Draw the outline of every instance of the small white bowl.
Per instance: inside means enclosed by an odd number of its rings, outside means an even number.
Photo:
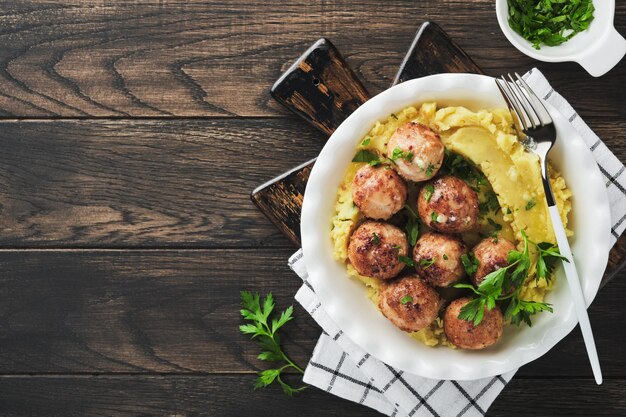
[[[543,355],[575,328],[577,319],[562,270],[558,269],[555,287],[545,299],[554,306],[554,314],[544,313],[533,319],[533,327],[506,326],[502,340],[488,349],[480,351],[427,347],[400,330],[384,317],[368,298],[365,286],[348,276],[345,265],[333,259],[333,245],[330,234],[337,190],[359,142],[375,123],[408,106],[434,100],[440,105],[464,105],[473,110],[506,106],[492,77],[468,74],[440,74],[415,79],[396,85],[366,102],[345,120],[326,143],[311,172],[304,196],[301,227],[302,245],[309,279],[325,311],[352,341],[373,356],[394,367],[420,376],[437,379],[469,380],[502,374],[517,368]],[[570,225],[575,234],[570,241],[577,265],[586,302],[590,304],[597,292],[607,263],[610,246],[610,208],[603,177],[588,147],[564,116],[546,103],[557,129],[557,143],[551,153],[551,162],[563,175],[573,194],[573,214]]]
[[[562,62],[571,61],[579,63],[588,73],[595,77],[603,75],[615,66],[626,53],[626,39],[619,34],[614,26],[615,0],[594,0],[594,18],[588,29],[577,34],[568,41],[558,46],[543,46],[538,50],[533,48],[532,44],[518,34],[508,24],[508,0],[496,0],[496,14],[501,29],[509,41],[521,52],[528,56],[544,62]]]

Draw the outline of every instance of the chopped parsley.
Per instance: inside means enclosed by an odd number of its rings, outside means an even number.
[[[435,263],[435,259],[433,258],[429,259],[421,259],[419,262],[419,266],[423,268],[421,269],[427,269]]]
[[[413,300],[412,296],[408,295],[406,295],[400,299],[400,303],[404,305],[408,304],[409,303],[413,302]]]
[[[533,198],[527,202],[525,206],[525,210],[528,211],[532,209],[536,204],[536,200]]]
[[[522,37],[531,42],[535,49],[540,49],[541,45],[554,46],[559,45],[569,40],[578,33],[587,29],[594,18],[594,6],[592,0],[508,0],[509,26]]]
[[[393,150],[391,160],[395,162],[397,159],[401,158],[407,160],[405,161],[410,161],[412,160],[414,155],[413,152],[409,152],[405,151],[398,147],[397,147]]]
[[[435,165],[429,163],[428,168],[427,166],[426,172],[425,172],[428,177],[432,176],[435,168]]]
[[[398,260],[406,265],[410,267],[414,267],[415,265],[414,261],[410,258],[406,256],[398,255]]]
[[[498,231],[502,230],[502,225],[496,222],[491,218],[487,218],[488,223]]]
[[[407,216],[407,222],[405,228],[409,243],[411,246],[415,246],[419,233],[419,229],[418,216],[415,212],[409,205],[405,204],[404,208]]]
[[[433,184],[429,184],[424,187],[424,198],[426,202],[429,202],[434,192],[434,186]]]
[[[444,253],[442,257],[444,260],[448,260],[449,259],[447,255]]]
[[[373,238],[373,243],[377,246],[381,244],[380,238],[377,233],[373,232],[372,236]]]
[[[377,165],[381,163],[380,158],[374,153],[368,150],[359,150],[355,155],[352,160],[352,162],[366,162],[373,166]]]
[[[479,265],[479,261],[477,260],[472,252],[468,252],[470,253],[464,254],[461,257],[461,262],[465,271],[468,275],[472,275],[476,273],[477,270]]]
[[[473,189],[478,192],[481,187],[490,185],[489,184],[485,176],[470,162],[460,155],[445,148],[444,155],[444,159],[439,171],[442,175],[450,175],[458,177],[464,180]]]
[[[369,137],[367,137],[363,140],[361,144],[362,146],[366,146],[370,144],[371,140],[371,137],[367,136]]]
[[[431,218],[432,222],[437,223],[438,223],[438,219],[439,215],[435,212],[431,212]]]

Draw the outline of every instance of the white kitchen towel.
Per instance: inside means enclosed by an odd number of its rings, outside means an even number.
[[[387,415],[396,417],[405,416],[443,417],[454,416],[483,416],[493,401],[514,375],[515,371],[494,377],[471,381],[449,381],[428,379],[397,370],[371,356],[356,345],[341,331],[323,309],[310,283],[303,259],[303,254],[300,249],[289,260],[289,266],[305,282],[296,295],[296,299],[309,313],[323,329],[322,333],[305,372],[304,382],[341,397],[367,406]],[[583,138],[591,150],[605,179],[611,207],[612,235],[612,245],[626,228],[626,181],[623,174],[626,168],[584,122],[564,98],[555,92],[540,71],[535,68],[525,74],[524,78],[537,94],[555,107],[573,126]]]

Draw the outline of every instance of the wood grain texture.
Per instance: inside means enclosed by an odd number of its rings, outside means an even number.
[[[320,151],[319,134],[290,120],[225,120],[126,121],[54,121],[4,122],[0,124],[0,139],[3,149],[0,155],[0,247],[125,247],[129,246],[244,247],[288,244],[249,200],[248,191],[265,179],[290,167],[293,161],[310,159]]]
[[[450,72],[451,73],[470,73],[483,74],[484,72],[456,42],[446,34],[440,26],[433,22],[426,22],[419,29],[393,81],[393,85],[406,81],[434,74]]]
[[[349,2],[334,0],[285,0],[277,7],[268,7],[264,0],[225,2],[221,0],[199,1],[136,1],[103,3],[97,0],[65,2],[31,0],[0,5],[0,86],[0,114],[8,116],[51,117],[60,116],[95,117],[154,116],[276,116],[285,112],[271,100],[268,89],[285,67],[285,61],[291,61],[320,36],[332,39],[370,91],[375,94],[388,87],[417,27],[425,20],[437,21],[489,75],[495,75],[512,70],[522,71],[537,64],[584,117],[601,111],[608,117],[625,117],[621,89],[610,87],[626,83],[626,64],[622,63],[602,79],[592,79],[576,64],[555,65],[539,63],[521,54],[510,45],[498,27],[493,0],[458,0],[436,1],[391,0],[382,5],[376,0]],[[626,30],[626,2],[616,2],[616,28],[622,32]]]
[[[0,374],[53,373],[129,373],[138,374],[165,373],[180,374],[251,373],[267,365],[255,359],[260,349],[237,330],[243,321],[239,316],[239,290],[265,292],[272,291],[281,309],[294,302],[292,297],[302,283],[285,264],[291,249],[240,250],[140,250],[48,251],[0,250],[2,273],[0,277]],[[626,288],[623,274],[602,291],[589,311],[606,378],[626,376],[626,333],[617,331],[616,318],[626,315],[623,294]],[[580,333],[576,330],[548,354],[520,371],[521,376],[555,376],[591,377]],[[298,363],[305,365],[321,332],[317,324],[296,303],[295,320],[284,328],[284,346]]]
[[[288,109],[327,135],[330,136],[343,121],[362,104],[369,99],[370,95],[336,48],[328,39],[322,38],[314,43],[288,70],[283,73],[270,90],[272,97]]]
[[[315,389],[308,390],[296,398],[286,398],[276,389],[250,391],[249,378],[245,376],[229,375],[228,376],[190,377],[155,376],[151,377],[125,376],[75,377],[0,377],[0,388],[3,393],[2,409],[5,414],[13,416],[50,416],[67,415],[118,416],[157,415],[194,416],[199,415],[216,416],[293,416],[310,417],[343,416],[381,416],[377,412],[355,403],[349,402]],[[600,388],[587,379],[547,379],[541,380],[515,378],[486,414],[490,417],[526,417],[530,411],[535,416],[589,416],[589,410],[593,410],[593,416],[604,417],[622,416],[626,411],[626,400],[623,395],[626,385],[625,379],[607,380]]]

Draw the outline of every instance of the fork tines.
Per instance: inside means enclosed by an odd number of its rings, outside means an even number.
[[[515,71],[515,80],[511,74],[507,74],[509,81],[503,76],[499,79],[495,80],[497,85],[506,101],[509,108],[515,115],[524,131],[531,129],[535,129],[553,123],[546,108],[542,102],[519,74]]]

